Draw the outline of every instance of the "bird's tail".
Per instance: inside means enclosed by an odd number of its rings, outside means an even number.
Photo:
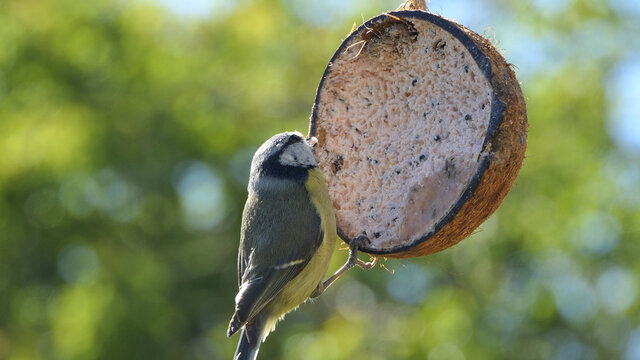
[[[257,356],[261,343],[260,331],[250,324],[247,324],[240,334],[240,338],[233,360],[256,360]]]

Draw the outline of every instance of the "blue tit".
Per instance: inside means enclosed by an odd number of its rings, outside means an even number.
[[[313,153],[314,138],[307,140],[299,132],[286,132],[272,137],[257,150],[252,160],[248,190],[248,196],[243,212],[238,259],[238,272],[239,290],[235,298],[235,310],[226,334],[230,336],[243,328],[234,359],[239,360],[255,360],[261,344],[280,319],[309,298],[319,295],[328,285],[321,282],[327,271],[337,238],[335,216],[324,178]]]

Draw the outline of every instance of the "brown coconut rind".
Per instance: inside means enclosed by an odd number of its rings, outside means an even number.
[[[391,246],[389,242],[379,243],[371,234],[371,229],[342,228],[346,221],[341,221],[340,211],[336,212],[338,219],[338,233],[347,242],[351,242],[360,233],[366,233],[372,242],[363,245],[360,250],[372,254],[401,258],[422,256],[441,251],[457,243],[469,235],[496,210],[510,189],[521,167],[526,148],[528,124],[524,97],[513,71],[495,47],[487,40],[461,25],[433,14],[422,11],[398,11],[378,16],[368,21],[348,36],[338,49],[329,63],[318,88],[310,124],[309,135],[317,137],[320,150],[327,141],[325,128],[331,124],[324,124],[318,110],[330,97],[326,94],[333,89],[325,89],[325,83],[336,65],[336,60],[360,40],[368,40],[383,32],[382,27],[404,22],[410,25],[422,21],[428,22],[448,32],[464,46],[488,81],[492,90],[490,115],[474,173],[459,197],[453,201],[447,213],[421,235],[395,239]],[[335,172],[325,171],[328,182],[336,181]],[[340,208],[342,199],[333,197],[334,207]],[[334,165],[323,163],[320,157],[321,168],[327,169]],[[413,31],[408,31],[406,36],[414,36]],[[429,204],[421,204],[426,208]]]

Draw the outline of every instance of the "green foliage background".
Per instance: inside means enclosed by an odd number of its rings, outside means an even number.
[[[223,12],[201,17],[178,16],[155,3],[108,0],[5,0],[0,3],[0,359],[230,359],[238,339],[224,337],[236,290],[235,259],[250,156],[256,147],[274,133],[294,129],[305,132],[315,89],[327,62],[354,22],[398,6],[390,1],[357,2],[332,23],[313,23],[295,13],[300,1],[246,0]],[[537,58],[549,45],[546,61],[515,63],[528,104],[530,127],[528,154],[520,176],[500,210],[469,239],[444,252],[425,258],[383,262],[394,274],[379,268],[366,272],[354,269],[317,301],[306,304],[280,324],[261,349],[261,359],[640,359],[640,261],[640,153],[612,141],[608,119],[617,102],[608,87],[610,77],[638,46],[639,13],[618,11],[619,0],[566,0],[560,7],[541,2],[486,0],[480,6],[500,10],[489,21],[517,24],[509,34],[477,27],[472,29],[508,44],[531,42],[506,52],[507,60]],[[332,270],[346,260],[346,251],[336,251]]]

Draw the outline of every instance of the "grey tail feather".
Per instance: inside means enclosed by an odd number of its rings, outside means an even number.
[[[229,326],[227,332],[227,336],[229,337],[236,333],[242,326],[243,324],[240,322],[236,313],[232,318],[229,324]]]
[[[261,343],[259,333],[253,324],[248,324],[241,332],[240,338],[233,360],[256,360],[259,350]]]

